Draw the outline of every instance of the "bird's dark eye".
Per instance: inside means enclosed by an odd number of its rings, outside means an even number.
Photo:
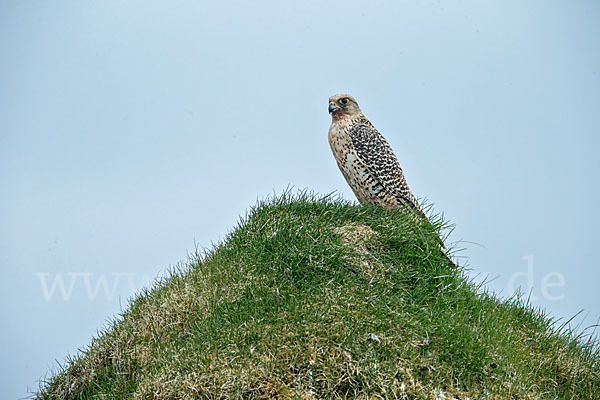
[[[348,103],[348,99],[346,98],[342,98],[341,101],[342,104],[346,104]]]

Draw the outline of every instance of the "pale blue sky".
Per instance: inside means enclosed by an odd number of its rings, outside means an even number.
[[[73,354],[126,305],[128,296],[200,247],[219,241],[255,201],[291,186],[354,198],[334,163],[327,141],[327,97],[340,91],[354,94],[368,117],[392,144],[416,196],[427,198],[457,226],[450,239],[472,241],[486,247],[465,243],[473,275],[498,277],[488,286],[507,297],[512,284],[521,284],[528,292],[526,275],[531,272],[534,303],[557,317],[570,317],[582,308],[589,314],[582,326],[592,325],[600,317],[598,251],[599,234],[600,52],[600,3],[593,1],[378,1],[212,2],[190,1],[5,1],[0,1],[0,263],[5,278],[0,281],[2,330],[0,383],[6,398],[24,397],[56,363]],[[65,296],[56,285],[59,278],[65,284]]]

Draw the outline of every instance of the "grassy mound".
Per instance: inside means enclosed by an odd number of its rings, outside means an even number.
[[[126,312],[43,387],[37,397],[41,399],[194,399],[276,398],[293,399],[397,398],[402,399],[600,399],[600,353],[591,340],[585,343],[553,328],[553,322],[540,311],[515,301],[505,302],[479,290],[461,271],[448,264],[438,245],[440,223],[418,225],[404,214],[375,207],[354,206],[336,199],[286,195],[255,207],[222,244],[134,299]]]

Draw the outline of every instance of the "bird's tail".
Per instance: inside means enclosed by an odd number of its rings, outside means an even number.
[[[403,207],[408,210],[413,212],[413,213],[417,218],[417,222],[432,224],[431,222],[423,210],[419,203],[415,200],[414,202],[409,202],[409,206]],[[443,240],[440,236],[437,236],[437,241],[440,246],[441,251],[449,265],[454,268],[458,268],[458,266],[450,257],[447,252],[447,248]]]

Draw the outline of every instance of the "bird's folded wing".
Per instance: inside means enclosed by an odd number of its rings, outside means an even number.
[[[369,123],[357,123],[352,126],[349,131],[349,135],[351,139],[358,156],[365,164],[370,173],[377,179],[388,193],[396,198],[398,202],[408,209],[414,209],[422,214],[421,209],[415,197],[410,190],[398,161],[390,145],[380,133]]]

